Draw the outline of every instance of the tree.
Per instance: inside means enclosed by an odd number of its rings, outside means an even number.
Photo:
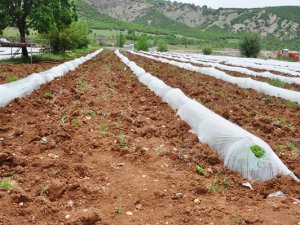
[[[51,43],[51,46],[54,53],[63,53],[66,51],[64,50],[81,49],[87,47],[90,42],[89,35],[89,31],[87,21],[83,20],[79,20],[78,22],[74,22],[67,28],[62,30],[54,29],[49,32],[46,36],[46,37],[50,39]]]
[[[124,34],[120,33],[121,34],[117,35],[117,41],[116,45],[117,47],[121,47],[121,48],[125,45],[126,41],[126,38]]]
[[[73,0],[7,0],[0,0],[0,32],[8,26],[14,26],[18,28],[21,42],[26,42],[26,36],[29,32],[29,28],[32,28],[42,34],[46,33],[52,29],[63,29],[72,23],[72,21],[77,20],[77,17],[75,3]],[[22,50],[22,54],[24,57],[28,57],[28,52],[25,46]]]
[[[204,55],[211,55],[212,53],[212,48],[208,46],[204,48],[203,49],[202,51]]]
[[[168,44],[166,40],[164,39],[158,39],[156,43],[157,47],[157,51],[162,52],[167,52],[168,50]]]
[[[148,51],[149,49],[149,45],[147,36],[144,35],[140,37],[139,38],[135,44],[134,48],[135,46],[135,50],[136,49],[140,51]]]
[[[250,57],[256,58],[258,56],[261,49],[261,39],[258,33],[247,33],[242,39],[239,46],[241,55],[245,56],[249,58]]]

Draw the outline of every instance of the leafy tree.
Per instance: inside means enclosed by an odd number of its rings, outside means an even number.
[[[148,51],[149,49],[149,44],[147,36],[143,35],[144,36],[139,37],[138,41],[135,44],[135,49],[139,50],[140,51]]]
[[[162,39],[159,39],[156,44],[157,46],[157,51],[162,52],[167,52],[168,50],[168,42],[167,44],[166,40]]]
[[[204,55],[211,55],[212,53],[212,48],[210,47],[205,47],[205,49],[204,47],[202,51]]]
[[[116,46],[119,47],[123,47],[124,46],[126,42],[126,38],[124,34],[120,33],[121,34],[117,35],[117,41]]]
[[[87,21],[83,20],[79,20],[78,22],[74,22],[67,28],[63,30],[55,29],[52,30],[45,36],[50,39],[52,47],[53,52],[56,53],[62,53],[66,51],[64,50],[79,49],[87,47],[90,42],[89,35],[89,31]]]
[[[247,33],[242,39],[240,43],[240,51],[241,55],[248,57],[251,57],[256,58],[258,55],[261,49],[261,39],[258,33]]]
[[[0,0],[0,32],[8,26],[14,26],[18,28],[20,35],[20,42],[26,42],[26,36],[28,33],[28,29],[32,28],[43,34],[55,28],[60,30],[71,24],[77,17],[74,0],[8,0]],[[28,58],[28,52],[26,48],[22,48],[22,55]]]

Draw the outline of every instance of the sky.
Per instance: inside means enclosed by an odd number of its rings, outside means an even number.
[[[300,6],[300,0],[176,0],[177,2],[190,3],[194,3],[195,5],[199,5],[201,6],[206,5],[209,7],[217,9],[221,7],[226,8],[254,8],[270,6],[294,5]]]

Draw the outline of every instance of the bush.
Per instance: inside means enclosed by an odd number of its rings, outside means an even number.
[[[124,47],[124,46],[126,42],[126,38],[124,34],[120,33],[121,34],[117,35],[117,41],[116,46],[119,47]]]
[[[202,51],[204,55],[211,55],[212,53],[212,48],[210,47],[205,47]]]
[[[261,49],[261,39],[258,33],[247,33],[242,39],[239,46],[241,55],[243,56],[255,58],[258,56]]]
[[[49,32],[47,36],[49,38],[51,42],[51,46],[54,53],[64,53],[66,49],[67,50],[78,49],[86,48],[90,42],[89,37],[89,31],[88,26],[86,21],[80,20],[82,21],[75,22],[70,25],[71,26],[66,29],[62,30],[58,30],[56,29]]]
[[[136,50],[141,51],[147,51],[149,50],[149,46],[148,39],[146,36],[141,36],[137,41],[134,46]]]
[[[157,51],[162,52],[167,52],[168,50],[168,43],[163,39],[159,39],[156,44],[157,46]]]

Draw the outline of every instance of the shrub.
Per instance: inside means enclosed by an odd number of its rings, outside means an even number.
[[[202,51],[204,55],[211,55],[212,53],[212,48],[210,47],[205,47]]]
[[[135,44],[135,46],[134,46],[136,50],[141,51],[147,51],[149,50],[149,46],[148,39],[146,36],[143,36],[139,37],[139,38]]]
[[[157,46],[157,51],[162,52],[167,52],[168,50],[168,43],[163,39],[159,39],[156,44]]]
[[[126,42],[126,38],[124,34],[120,33],[121,34],[117,35],[117,41],[116,46],[119,47],[124,47],[124,46]]]
[[[67,29],[63,30],[58,30],[56,29],[49,32],[47,36],[50,40],[51,42],[51,46],[54,53],[63,53],[66,51],[64,50],[81,49],[87,47],[90,41],[89,38],[89,31],[88,26],[86,21],[80,20],[80,21],[72,23]]]
[[[256,33],[248,33],[248,34],[244,36],[240,42],[240,47],[239,45],[241,55],[244,56],[248,57],[255,58],[258,56],[261,49],[261,41],[260,36]]]

